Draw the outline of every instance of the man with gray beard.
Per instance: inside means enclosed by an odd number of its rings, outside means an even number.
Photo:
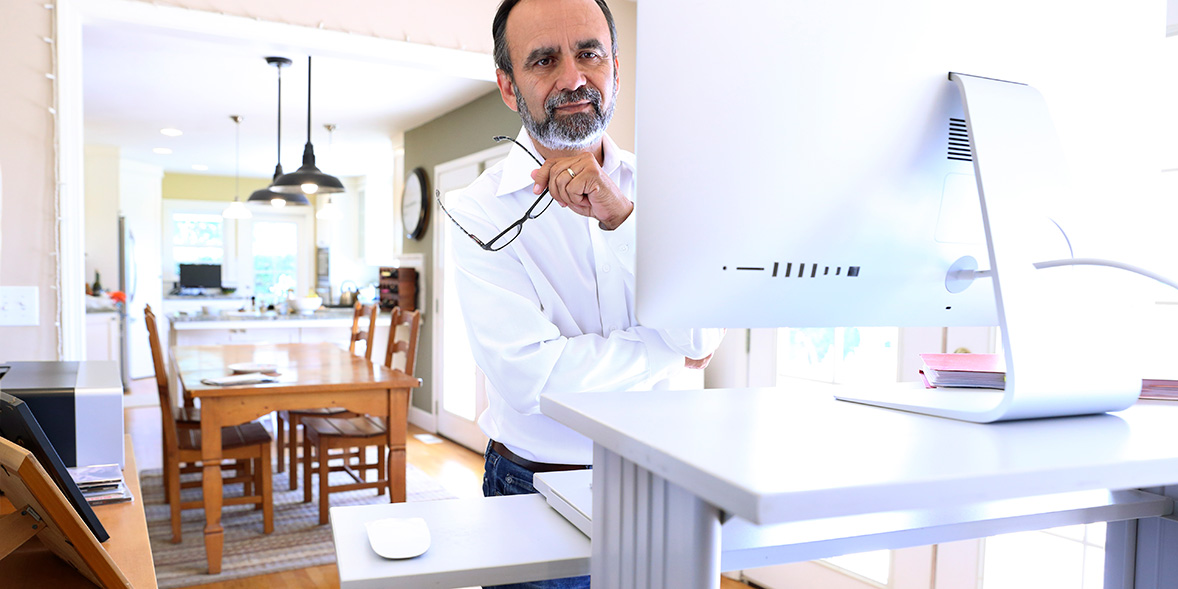
[[[492,26],[498,86],[506,106],[519,113],[524,126],[515,143],[506,159],[491,167],[441,209],[458,225],[452,243],[457,292],[476,363],[486,375],[488,406],[477,422],[488,438],[483,490],[486,496],[534,493],[533,475],[537,472],[591,468],[593,442],[540,413],[539,397],[546,392],[645,390],[664,388],[673,369],[705,368],[723,333],[717,329],[653,329],[639,325],[634,315],[635,156],[618,148],[605,132],[614,111],[619,82],[616,34],[612,15],[604,0],[502,0]],[[589,587],[588,577],[523,584],[512,587]]]

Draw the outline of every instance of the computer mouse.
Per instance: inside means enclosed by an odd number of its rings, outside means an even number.
[[[365,524],[370,544],[377,554],[387,559],[407,559],[421,555],[429,548],[431,539],[428,527],[424,519],[419,518],[388,518],[370,521]]]

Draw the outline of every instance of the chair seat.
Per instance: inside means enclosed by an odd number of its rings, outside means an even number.
[[[226,450],[263,444],[269,444],[272,440],[270,434],[260,423],[251,422],[246,424],[234,426],[227,426],[222,428],[222,448]],[[199,429],[179,431],[180,448],[184,450],[199,450],[201,446],[201,433]]]
[[[330,416],[348,412],[347,409],[339,407],[331,407],[327,408],[304,409],[298,410],[283,410],[279,412],[281,417],[286,418],[292,415],[312,417],[319,416]]]
[[[366,438],[386,435],[387,429],[385,418],[363,415],[358,417],[340,418],[309,417],[302,420],[306,431],[314,437]]]

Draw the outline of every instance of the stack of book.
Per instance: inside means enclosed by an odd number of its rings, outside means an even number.
[[[67,469],[87,501],[90,505],[98,505],[128,501],[132,500],[133,496],[123,480],[122,471],[117,464],[109,464],[69,468]]]
[[[1005,371],[1003,357],[996,354],[919,354],[924,364],[921,373],[927,388],[952,387],[984,388],[1005,389]],[[1156,379],[1142,379],[1141,399],[1168,400],[1178,400],[1178,380]]]
[[[1174,380],[1152,379],[1143,379],[1143,383],[1141,399],[1170,400],[1178,400],[1178,381]]]
[[[923,362],[921,373],[927,388],[956,387],[1005,389],[1005,370],[1003,356],[996,354],[929,354],[919,354]]]

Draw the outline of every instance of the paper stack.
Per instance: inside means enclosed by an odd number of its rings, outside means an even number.
[[[928,388],[957,387],[1005,389],[1005,370],[1003,356],[996,354],[919,354],[924,364],[921,373]]]
[[[123,479],[122,471],[117,464],[72,467],[67,469],[89,504],[96,505],[129,501],[133,498]]]

